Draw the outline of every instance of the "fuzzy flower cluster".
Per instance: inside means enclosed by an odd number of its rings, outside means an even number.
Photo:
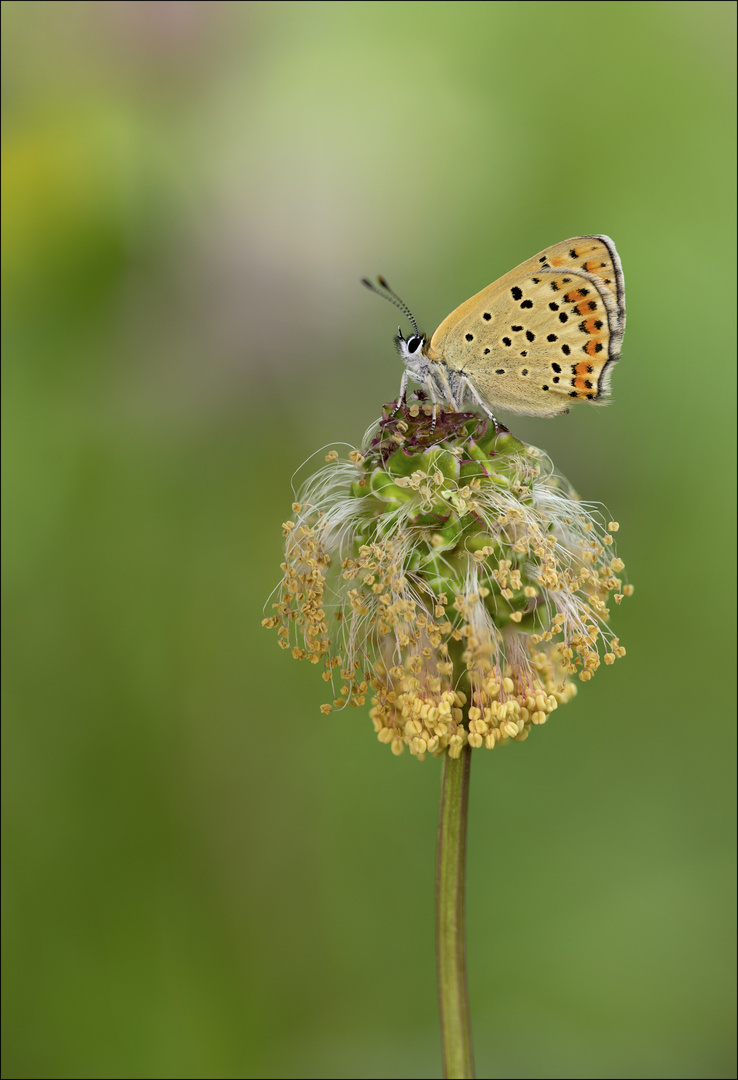
[[[457,758],[466,742],[476,749],[524,739],[559,706],[575,696],[578,681],[588,681],[603,661],[609,665],[626,652],[608,628],[609,604],[631,594],[614,549],[615,522],[606,523],[595,505],[582,502],[541,452],[473,413],[442,412],[434,431],[429,406],[422,402],[384,409],[382,419],[368,433],[362,447],[341,460],[336,450],[326,455],[326,464],[305,484],[293,506],[294,519],[284,523],[285,558],[275,613],[263,623],[278,630],[279,644],[297,658],[321,665],[323,679],[332,686],[332,700],[321,707],[325,714],[372,700],[371,716],[378,739],[400,755],[406,746],[417,759],[446,752]]]

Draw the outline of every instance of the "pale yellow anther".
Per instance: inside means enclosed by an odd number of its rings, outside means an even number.
[[[518,728],[517,723],[511,720],[506,720],[500,725],[500,729],[503,735],[508,738],[515,738],[518,733]]]
[[[483,744],[483,740],[482,735],[475,733],[469,733],[468,739],[469,745],[474,748],[480,748]]]
[[[517,623],[521,622],[523,616],[521,612],[515,611],[510,614],[510,618],[513,622]]]
[[[391,750],[394,755],[398,756],[402,754],[404,750],[404,744],[402,740],[398,738],[394,738],[391,744]]]
[[[607,527],[610,532],[617,532],[619,529],[619,523],[614,521],[610,521]]]
[[[514,683],[512,679],[508,677],[504,677],[502,681],[502,686],[504,690],[508,695],[514,692]]]
[[[628,584],[623,587],[623,594],[627,597],[633,596],[634,591],[634,585]]]
[[[339,456],[337,451],[331,451],[325,455],[325,461],[329,463],[337,461]]]

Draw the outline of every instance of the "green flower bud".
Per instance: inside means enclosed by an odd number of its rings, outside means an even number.
[[[576,693],[575,677],[586,682],[600,666],[600,645],[607,664],[625,652],[607,628],[610,594],[618,602],[633,589],[623,584],[610,533],[618,528],[578,497],[541,452],[473,413],[440,412],[434,431],[429,405],[415,404],[396,409],[389,405],[361,448],[342,462],[333,451],[322,469],[306,483],[295,507],[296,519],[285,524],[286,558],[277,614],[264,623],[279,630],[280,644],[297,658],[323,664],[323,677],[334,686],[334,699],[322,712],[363,705],[370,691],[374,700],[371,715],[379,739],[400,754],[406,745],[414,756],[459,755],[464,744],[488,749],[511,740],[519,741]]]

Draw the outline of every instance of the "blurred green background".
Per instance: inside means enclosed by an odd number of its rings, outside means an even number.
[[[620,523],[619,548],[637,592],[615,615],[628,658],[606,669],[526,744],[474,758],[469,860],[469,972],[479,1077],[733,1077],[733,403],[735,365],[733,160],[734,4],[719,2],[484,3],[480,2],[4,2],[5,620],[5,1077],[438,1077],[441,1070],[434,975],[434,868],[439,762],[396,759],[376,741],[366,711],[323,718],[324,685],[313,667],[295,664],[259,622],[282,559],[280,522],[290,513],[292,471],[325,442],[355,443],[399,387],[400,365],[390,340],[398,317],[359,287],[362,274],[385,273],[429,331],[459,302],[548,243],[599,231],[614,237],[624,262],[630,319],[612,405],[550,420],[514,419],[513,431],[547,450],[585,498],[603,500]]]

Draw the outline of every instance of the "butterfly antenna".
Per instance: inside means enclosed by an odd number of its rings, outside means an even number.
[[[381,287],[382,291],[366,278],[361,279],[363,285],[379,296],[387,300],[400,309],[412,325],[415,331],[416,335],[421,336],[417,323],[409,308],[388,284],[382,276],[378,276],[378,282]]]

